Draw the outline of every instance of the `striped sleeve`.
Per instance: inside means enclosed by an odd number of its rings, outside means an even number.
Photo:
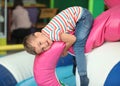
[[[81,15],[81,7],[80,7],[74,6],[76,7],[70,7],[62,11],[57,15],[53,18],[52,19],[45,28],[44,27],[42,31],[45,33],[43,34],[46,34],[51,40],[56,41],[61,41],[60,36],[61,33],[68,33],[72,31],[74,31],[76,24],[76,23],[79,19]]]

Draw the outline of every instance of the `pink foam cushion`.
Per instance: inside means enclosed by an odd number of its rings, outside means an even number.
[[[38,86],[61,86],[55,74],[55,71],[56,65],[65,46],[66,45],[62,42],[54,42],[51,48],[47,51],[41,54],[40,54],[35,57],[34,66],[34,76]]]
[[[104,0],[104,2],[108,8],[114,7],[115,6],[120,5],[120,0]]]
[[[111,42],[120,40],[120,6],[116,6],[116,7],[111,8],[99,15],[94,21],[94,23],[91,31],[87,41],[85,49],[87,53],[88,52],[89,52],[93,49],[100,46],[106,41],[107,41]]]

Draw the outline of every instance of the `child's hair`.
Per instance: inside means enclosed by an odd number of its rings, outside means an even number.
[[[14,0],[13,9],[14,9],[18,6],[20,5],[21,6],[25,5],[23,4],[23,0]]]
[[[30,44],[33,39],[34,41],[35,36],[33,32],[32,34],[31,34],[27,36],[23,39],[23,44],[26,51],[31,54],[36,55],[37,53],[35,51],[34,47]]]

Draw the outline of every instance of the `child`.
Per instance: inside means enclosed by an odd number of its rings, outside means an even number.
[[[62,55],[64,56],[67,55],[67,52],[69,48],[73,45],[73,48],[75,53],[75,57],[77,64],[78,72],[80,76],[81,84],[81,86],[88,86],[89,80],[87,77],[87,73],[86,62],[84,53],[84,49],[86,42],[87,39],[92,26],[93,21],[93,17],[92,16],[88,10],[84,8],[77,6],[72,6],[74,7],[70,7],[62,11],[51,20],[41,31],[42,32],[35,32],[35,33],[30,35],[26,37],[25,38],[23,42],[25,48],[27,52],[31,53],[32,54],[38,54],[45,51],[49,49],[54,41],[62,41],[66,43],[66,46],[64,50]],[[69,34],[72,32],[74,32],[75,30],[75,35]]]

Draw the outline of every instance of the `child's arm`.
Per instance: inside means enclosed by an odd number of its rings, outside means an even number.
[[[74,35],[63,33],[62,32],[60,37],[62,41],[66,43],[66,46],[63,52],[63,56],[67,55],[67,52],[68,50],[73,44],[76,40],[76,37]]]

